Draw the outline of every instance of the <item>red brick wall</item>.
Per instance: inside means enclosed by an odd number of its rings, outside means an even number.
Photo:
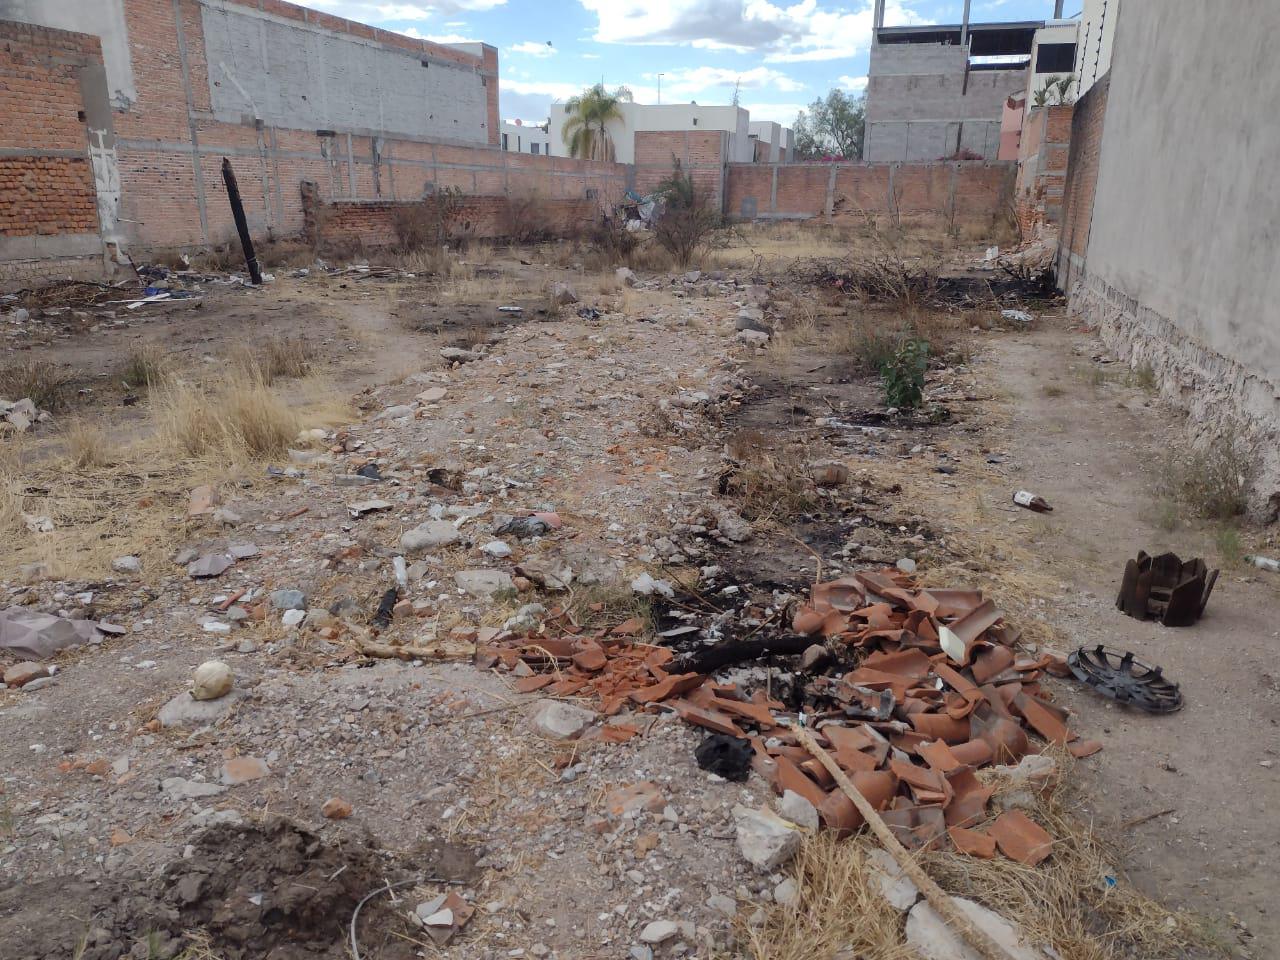
[[[0,20],[0,277],[0,279],[6,286],[37,273],[31,262],[47,256],[57,273],[99,273],[102,269],[101,247],[92,238],[98,234],[97,201],[82,110],[81,73],[85,67],[103,64],[97,37]],[[98,246],[95,254],[78,256],[40,239],[72,235],[89,237],[88,247]]]
[[[966,223],[988,228],[1006,213],[1012,194],[1015,166],[1007,162],[939,162],[914,164],[855,163],[728,164],[725,212],[732,219],[800,219],[821,217],[829,221],[939,223],[950,227]]]
[[[1015,212],[1023,238],[1028,240],[1038,237],[1047,230],[1052,233],[1058,229],[1061,218],[1074,106],[1033,107],[1025,123],[1019,152],[1018,173],[1015,188]]]
[[[1074,280],[1083,272],[1089,238],[1109,87],[1109,72],[1096,82],[1076,104],[1071,126],[1069,155],[1063,195],[1063,206],[1059,244],[1058,283],[1060,290],[1067,291]]]
[[[321,247],[353,244],[366,248],[388,247],[400,242],[396,226],[398,212],[411,209],[417,205],[410,201],[313,200],[307,196],[304,200],[310,239]],[[457,223],[467,236],[475,238],[501,238],[510,234],[512,225],[508,198],[504,196],[468,196],[463,198]],[[583,198],[539,200],[536,212],[526,218],[530,227],[535,222],[555,237],[571,235],[589,225],[597,216],[599,209],[597,201]]]
[[[671,176],[675,162],[679,162],[681,168],[693,181],[696,191],[719,211],[725,192],[726,179],[725,175],[728,140],[727,131],[637,131],[634,136],[635,150],[635,188],[641,194],[649,193],[662,181]]]

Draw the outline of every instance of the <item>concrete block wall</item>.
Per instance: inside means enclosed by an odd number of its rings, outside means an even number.
[[[94,174],[89,155],[85,116],[85,85],[102,80],[102,54],[97,38],[55,29],[0,21],[0,288],[18,287],[43,274],[80,278],[101,277],[104,272],[104,247],[100,236]]]
[[[695,131],[682,130],[662,132],[640,131],[635,132],[635,187],[642,195],[650,192],[671,175],[675,164],[692,179],[698,193],[718,210],[722,210],[725,196],[729,133],[717,130]]]
[[[1015,163],[974,161],[906,164],[843,163],[835,164],[729,164],[724,213],[732,219],[822,219],[828,222],[861,222],[927,224],[953,228],[967,225],[984,229],[992,227],[1004,216],[1012,197],[1016,168]]]

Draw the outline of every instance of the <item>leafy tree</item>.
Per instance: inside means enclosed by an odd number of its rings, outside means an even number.
[[[562,127],[562,135],[567,142],[570,156],[583,159],[614,161],[616,155],[614,145],[605,127],[612,120],[622,120],[621,102],[632,100],[632,92],[624,85],[609,93],[601,82],[585,90],[582,94],[569,99],[566,105],[568,116]]]
[[[800,159],[813,160],[834,157],[853,160],[861,158],[865,131],[865,100],[863,96],[853,96],[838,88],[830,90],[825,98],[819,98],[812,102],[807,111],[800,111],[793,126],[796,153]]]

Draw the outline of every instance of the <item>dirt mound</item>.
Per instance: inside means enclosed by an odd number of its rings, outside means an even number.
[[[274,960],[344,955],[342,938],[357,901],[384,881],[386,867],[366,844],[326,845],[317,835],[284,818],[273,818],[260,825],[219,825],[202,832],[193,842],[191,855],[166,867],[159,877],[122,879],[96,883],[60,878],[0,889],[0,941],[11,960],[51,960],[73,956],[87,960],[112,960],[129,957],[164,960],[178,955],[191,944],[192,932],[205,933],[214,952],[231,960],[270,957]]]

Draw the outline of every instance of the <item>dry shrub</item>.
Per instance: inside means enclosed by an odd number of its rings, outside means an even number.
[[[109,446],[103,428],[80,419],[75,419],[68,424],[63,431],[62,437],[67,459],[79,469],[86,469],[104,466],[110,462]]]
[[[292,338],[273,337],[263,345],[261,368],[268,383],[277,378],[298,378],[308,375],[316,350],[302,337]]]
[[[174,382],[159,390],[152,406],[159,434],[166,446],[186,458],[205,458],[234,463],[282,456],[299,431],[299,418],[271,389],[261,376],[240,369],[224,384],[202,389],[194,384]]]
[[[436,190],[417,202],[397,205],[393,214],[393,224],[400,250],[407,253],[428,246],[440,246],[451,242],[464,249],[474,233],[474,225],[465,217],[465,193],[458,187],[444,187]]]
[[[731,437],[727,445],[729,455],[739,465],[725,477],[722,483],[722,492],[738,496],[742,515],[753,521],[784,520],[813,510],[819,502],[815,487],[809,474],[807,451],[796,444],[776,453],[767,448],[764,437],[756,431],[746,430]]]
[[[509,194],[503,213],[502,229],[505,236],[515,243],[532,243],[549,239],[552,235],[550,210],[547,201],[535,191],[524,193]]]
[[[588,629],[615,625],[632,618],[638,618],[644,625],[642,635],[652,630],[655,620],[651,598],[637,595],[631,587],[628,580],[617,580],[587,585],[576,585],[571,588],[565,607],[579,625]]]
[[[698,189],[689,175],[683,173],[677,163],[670,177],[662,182],[657,189],[664,197],[664,206],[653,225],[654,241],[669,253],[677,266],[683,269],[689,267],[697,255],[707,248],[721,222],[719,213],[708,203],[704,194]]]
[[[588,258],[591,262],[584,262],[584,267],[596,270],[601,270],[624,265],[633,266],[632,257],[642,241],[642,235],[627,229],[628,221],[621,218],[605,217],[591,225],[587,232],[587,241],[590,245],[593,256]]]
[[[751,957],[757,960],[831,960],[838,957],[862,960],[915,960],[917,954],[903,943],[901,915],[878,893],[878,881],[871,868],[865,841],[840,841],[828,830],[806,838],[794,863],[794,874],[800,891],[797,905],[772,907],[762,928],[745,927],[745,941]]]
[[[129,354],[122,365],[118,374],[119,378],[129,389],[140,392],[147,391],[165,381],[173,373],[173,364],[171,358],[156,344],[144,344]]]
[[[0,370],[0,399],[15,401],[27,398],[31,399],[39,409],[53,412],[64,409],[68,405],[71,380],[71,376],[52,362],[41,360],[30,360],[25,362],[8,366]]]
[[[1245,514],[1257,469],[1256,462],[1249,454],[1249,447],[1237,425],[1230,424],[1206,444],[1187,448],[1170,456],[1163,471],[1166,493],[1206,518],[1221,521],[1227,521]]]

